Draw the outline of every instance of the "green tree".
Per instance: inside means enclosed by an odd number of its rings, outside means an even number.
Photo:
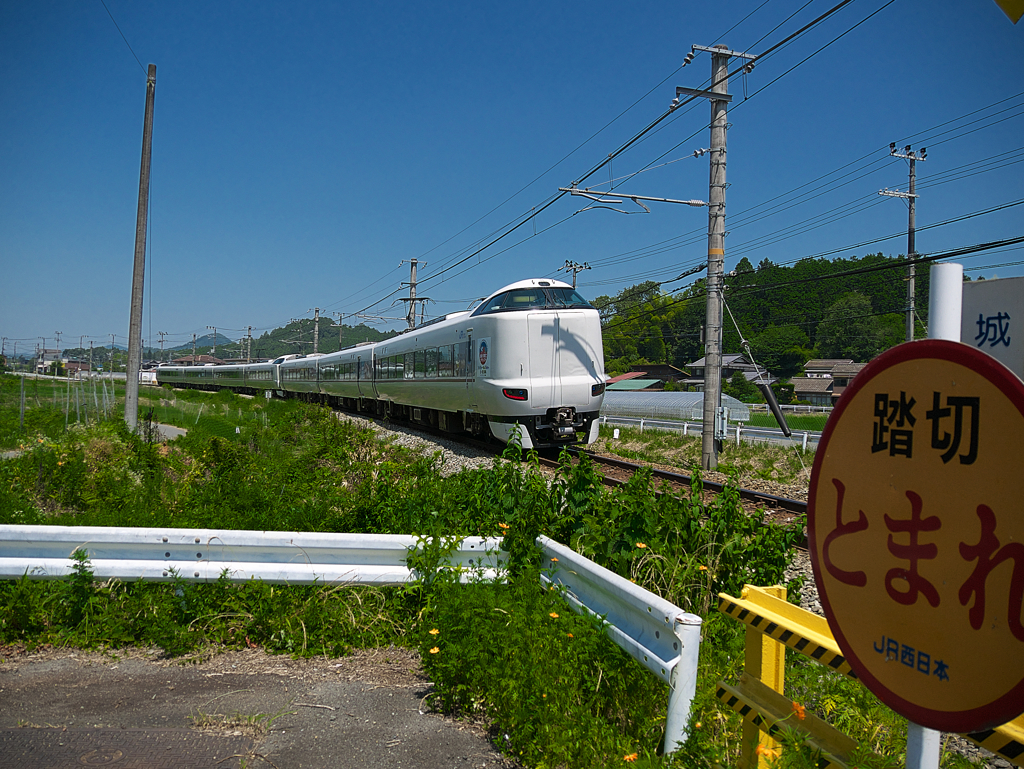
[[[866,362],[886,349],[885,342],[886,330],[884,322],[873,312],[871,300],[859,292],[853,291],[844,295],[828,309],[817,331],[817,346],[820,355],[825,358],[849,358],[857,362]]]
[[[810,338],[798,326],[785,326],[779,327],[771,325],[751,340],[751,349],[758,364],[777,377],[785,379],[796,375],[801,369],[804,363],[812,357]]]
[[[656,326],[652,326],[637,347],[638,353],[650,363],[659,364],[666,362],[666,348],[660,327]]]
[[[737,371],[729,378],[728,382],[724,384],[722,390],[724,394],[729,395],[745,403],[749,403],[764,402],[760,392],[754,383],[747,379],[742,372]]]

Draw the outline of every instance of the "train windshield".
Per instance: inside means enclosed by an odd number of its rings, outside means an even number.
[[[473,316],[491,313],[535,309],[563,309],[572,308],[593,309],[591,304],[573,289],[552,287],[544,288],[514,289],[494,296],[474,312]]]

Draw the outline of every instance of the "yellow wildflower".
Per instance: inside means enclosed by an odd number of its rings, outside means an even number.
[[[429,630],[429,634],[433,635],[435,636],[439,634],[440,630],[436,628]]]
[[[623,761],[628,762],[635,762],[638,757],[638,753],[635,752],[630,754],[623,756]]]
[[[792,709],[795,714],[800,721],[805,720],[806,716],[806,707],[795,701],[792,704]]]
[[[552,612],[548,615],[552,618],[555,619],[559,618],[559,614],[555,612]]]
[[[642,549],[647,548],[647,545],[641,542],[637,542],[635,547]]]
[[[435,647],[437,646],[433,647],[430,651],[431,654],[435,654],[439,652],[440,651],[439,647]]]
[[[559,559],[557,557],[553,557],[549,560],[552,562],[558,562]]]
[[[572,638],[574,637],[572,633],[567,633],[567,637]]]

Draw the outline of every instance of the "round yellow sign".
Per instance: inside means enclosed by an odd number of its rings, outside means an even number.
[[[956,732],[975,731],[999,725],[1024,712],[1024,384],[1004,366],[982,352],[955,342],[927,340],[899,345],[875,359],[854,379],[830,418],[815,457],[808,507],[808,535],[816,582],[829,624],[843,653],[865,685],[892,709],[924,727]]]

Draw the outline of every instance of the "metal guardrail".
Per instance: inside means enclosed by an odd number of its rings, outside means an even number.
[[[379,585],[401,585],[418,579],[405,563],[409,553],[419,545],[416,537],[404,535],[273,532],[228,530],[4,525],[0,527],[0,578],[60,579],[71,575],[74,564],[68,557],[77,549],[88,550],[91,571],[97,579],[168,581],[178,578],[193,581],[217,581],[223,573],[230,581],[246,581],[257,578],[267,582],[295,584],[340,583]],[[498,577],[500,540],[467,536],[449,559],[450,566],[480,570],[483,579]]]
[[[698,616],[687,612],[543,535],[537,540],[546,557],[541,581],[560,588],[564,599],[578,612],[585,610],[604,619],[607,632],[612,640],[670,687],[664,751],[669,754],[685,741],[687,724],[695,691],[702,619]]]
[[[323,583],[401,585],[419,578],[407,565],[408,556],[422,544],[416,536],[400,535],[240,531],[230,530],[0,525],[0,579],[62,579],[72,574],[76,563],[69,557],[77,550],[87,550],[94,579],[214,582],[222,577],[241,582],[256,579],[276,583],[299,584]],[[575,610],[601,616],[611,639],[670,687],[664,751],[673,752],[685,739],[691,704],[695,693],[701,620],[545,536],[537,540],[547,559],[543,582],[561,587],[560,595]],[[464,569],[463,579],[502,579],[503,561],[499,539],[465,537],[448,558],[448,567]]]

